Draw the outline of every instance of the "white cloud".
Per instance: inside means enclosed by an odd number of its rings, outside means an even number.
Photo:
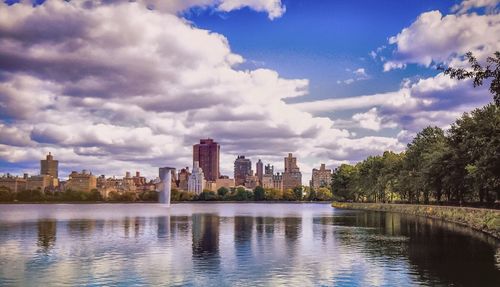
[[[9,6],[2,2],[0,6],[0,55],[3,73],[0,82],[0,160],[15,163],[24,162],[35,170],[45,153],[51,151],[61,161],[62,177],[66,176],[65,172],[85,168],[99,174],[120,175],[127,171],[140,170],[149,176],[156,176],[158,166],[169,165],[180,167],[190,165],[192,146],[199,138],[212,137],[221,143],[223,156],[223,173],[232,175],[230,159],[241,152],[251,157],[264,156],[271,162],[282,163],[282,158],[288,151],[296,153],[304,167],[317,166],[320,161],[349,160],[351,151],[356,158],[368,154],[363,139],[358,142],[349,131],[335,127],[332,119],[315,116],[283,101],[288,98],[307,95],[308,79],[284,79],[275,71],[267,69],[246,70],[236,69],[237,65],[244,61],[243,57],[232,52],[227,39],[222,35],[195,27],[166,8],[148,10],[143,4],[120,1],[107,1],[83,7],[80,2],[49,1],[34,8],[30,5],[20,4]],[[395,147],[394,139],[377,141],[378,150]],[[328,152],[328,145],[336,149],[330,158],[317,157]],[[348,139],[350,144],[335,145],[339,141]],[[304,170],[306,182],[309,170]]]
[[[455,12],[462,14],[467,12],[471,9],[475,8],[479,8],[486,7],[488,11],[493,12],[497,8],[499,4],[499,0],[465,0],[458,4],[457,4],[452,7],[452,11]]]
[[[359,127],[375,131],[379,131],[383,128],[396,128],[397,124],[391,121],[387,121],[381,116],[380,116],[376,107],[375,107],[364,113],[357,113],[352,116],[352,120],[353,120],[359,124]]]
[[[284,14],[286,9],[284,5],[282,5],[281,0],[222,0],[218,7],[219,10],[228,12],[229,11],[240,9],[244,7],[248,7],[256,11],[262,11],[267,12],[270,19],[274,19],[280,17]]]
[[[349,78],[345,80],[337,80],[337,84],[344,84],[349,85],[357,81],[364,80],[368,79],[369,77],[364,68],[359,68],[355,70],[351,73],[354,75],[354,78]],[[350,72],[352,71],[351,70],[347,68],[346,71],[349,72]]]
[[[429,67],[433,63],[451,63],[460,64],[460,56],[471,50],[479,60],[483,60],[500,49],[500,14],[482,15],[475,14],[447,15],[443,16],[440,11],[430,11],[420,15],[415,22],[408,27],[403,29],[399,34],[390,38],[388,43],[396,45],[394,58],[384,64],[384,71],[388,71],[396,68],[403,68],[406,63],[416,63]]]
[[[102,5],[115,5],[119,3],[136,2],[147,8],[167,13],[174,13],[181,12],[193,7],[197,7],[208,8],[213,7],[217,10],[227,12],[240,9],[247,7],[255,11],[267,13],[270,20],[281,17],[285,13],[286,9],[280,0],[166,0],[132,0],[88,0],[80,2],[83,7],[91,8]]]

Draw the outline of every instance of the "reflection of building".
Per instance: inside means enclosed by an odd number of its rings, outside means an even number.
[[[310,187],[316,190],[321,187],[329,187],[331,182],[332,173],[331,169],[326,169],[325,164],[321,164],[320,170],[315,168],[312,171],[312,178],[310,183]]]
[[[213,141],[213,139],[201,139],[199,144],[195,144],[193,147],[193,166],[194,162],[198,162],[200,166],[204,173],[204,179],[211,181],[215,181],[220,175],[219,169],[219,165],[220,147],[218,143]]]
[[[206,269],[216,269],[220,266],[219,247],[219,218],[217,215],[207,214],[192,214],[192,253],[193,263],[197,264]]]
[[[40,170],[40,174],[43,175],[49,175],[57,179],[58,177],[58,161],[53,159],[53,157],[49,151],[49,154],[47,155],[45,160],[41,160],[40,163],[41,167]]]
[[[89,172],[85,170],[84,170],[80,173],[74,171],[69,175],[69,179],[66,184],[64,188],[69,189],[76,191],[80,191],[89,192],[93,189],[97,189],[97,181],[96,177]]]
[[[285,170],[283,174],[283,190],[293,189],[294,188],[301,185],[302,183],[302,179],[300,170],[298,166],[297,165],[297,161],[295,156],[294,158],[290,152],[287,157],[284,158],[284,162]]]
[[[38,230],[38,236],[37,245],[45,252],[49,251],[55,244],[56,238],[57,224],[56,220],[42,220],[37,222]]]
[[[244,185],[247,176],[251,175],[252,171],[252,168],[250,159],[246,159],[245,156],[241,155],[239,156],[238,156],[234,163],[234,174],[235,184],[236,186],[240,185]]]
[[[194,164],[193,170],[188,180],[188,190],[189,192],[193,192],[197,194],[201,193],[205,187],[205,181],[204,174],[203,170],[199,167],[199,165],[197,161],[195,161]]]

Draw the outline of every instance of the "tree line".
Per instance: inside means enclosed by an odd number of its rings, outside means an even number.
[[[465,55],[471,66],[472,70],[448,68],[443,70],[451,77],[458,79],[472,78],[474,87],[482,85],[484,80],[490,80],[490,91],[493,95],[493,103],[464,114],[452,124],[450,129],[446,131],[438,127],[428,126],[418,133],[408,145],[404,152],[398,153],[387,151],[378,156],[371,156],[354,165],[344,164],[334,170],[331,186],[335,199],[350,201],[428,203],[446,203],[456,204],[479,203],[492,204],[500,199],[500,52],[496,52],[493,57],[489,57],[484,69],[470,52]]]

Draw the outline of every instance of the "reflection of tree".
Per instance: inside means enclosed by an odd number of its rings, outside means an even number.
[[[412,266],[418,270],[418,274],[435,277],[447,285],[480,286],[500,286],[500,270],[495,268],[495,260],[494,256],[496,244],[489,244],[487,240],[478,240],[477,237],[483,235],[469,236],[473,233],[478,233],[468,228],[445,222],[423,218],[410,218],[406,221],[403,221],[406,226],[403,233],[410,237],[407,251],[407,255]]]
[[[413,270],[407,271],[420,276],[419,280],[432,284],[445,285],[486,286],[500,286],[500,271],[495,269],[494,254],[495,242],[487,239],[488,237],[471,229],[459,225],[438,220],[391,213],[377,212],[353,212],[344,217],[336,217],[335,236],[341,247],[346,249],[356,247],[359,252],[370,258],[375,258],[379,261],[386,262],[408,262]]]
[[[37,246],[41,248],[44,252],[47,252],[54,247],[56,239],[57,224],[56,220],[40,220],[42,221],[38,221],[37,225],[38,229],[38,235]]]

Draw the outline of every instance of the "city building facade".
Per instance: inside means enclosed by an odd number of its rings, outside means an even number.
[[[73,171],[69,176],[69,180],[66,182],[65,187],[66,190],[71,190],[78,191],[89,192],[92,190],[97,188],[97,179],[92,173],[85,170],[84,170],[80,173]]]
[[[332,170],[326,168],[325,164],[321,164],[320,168],[318,169],[314,168],[312,171],[312,176],[311,180],[310,185],[311,188],[316,190],[320,188],[321,187],[330,187],[331,182],[332,178]]]
[[[252,165],[250,159],[246,159],[244,155],[239,155],[235,161],[234,164],[234,175],[235,185],[238,186],[240,185],[244,187],[247,176],[253,175],[252,174]]]
[[[54,160],[53,157],[49,151],[48,155],[46,155],[46,159],[40,161],[40,175],[49,175],[56,179],[58,178],[58,160]]]
[[[212,139],[208,138],[209,139],[200,139],[200,143],[193,146],[193,166],[195,161],[199,163],[200,168],[203,170],[205,179],[209,181],[214,181],[220,177],[220,170],[219,166],[220,154],[220,148],[219,144]]]
[[[301,186],[302,184],[302,175],[298,166],[296,157],[293,157],[292,153],[289,153],[287,157],[284,158],[284,164],[285,170],[283,174],[282,175],[283,185],[282,190],[286,190],[296,188],[294,187]]]
[[[205,186],[205,180],[204,173],[202,169],[197,161],[195,161],[191,175],[189,176],[188,183],[188,191],[190,192],[194,192],[195,194],[199,194],[204,190]]]

